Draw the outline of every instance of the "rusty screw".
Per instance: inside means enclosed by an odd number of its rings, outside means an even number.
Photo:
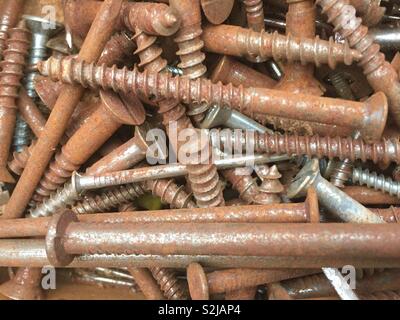
[[[306,95],[287,93],[283,96],[281,91],[268,89],[235,87],[231,85],[213,84],[207,79],[190,80],[184,77],[177,76],[173,78],[169,75],[134,71],[129,71],[122,69],[99,67],[72,59],[59,59],[51,58],[45,62],[39,63],[38,67],[41,73],[54,79],[69,83],[80,83],[86,87],[96,88],[100,86],[104,88],[110,88],[124,92],[131,91],[152,94],[158,98],[173,98],[186,103],[199,102],[205,102],[209,104],[226,105],[236,109],[247,115],[251,116],[255,113],[260,113],[301,120],[337,125],[359,129],[364,139],[373,140],[381,136],[386,121],[387,111],[386,98],[383,93],[377,93],[363,103],[338,99],[317,97]],[[351,113],[352,117],[347,116]]]

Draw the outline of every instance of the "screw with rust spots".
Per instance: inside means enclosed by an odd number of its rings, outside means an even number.
[[[211,52],[241,57],[246,56],[256,56],[262,59],[271,57],[275,60],[286,60],[289,62],[298,61],[303,64],[308,63],[313,63],[318,66],[322,64],[328,64],[333,70],[338,62],[343,62],[349,66],[353,61],[358,61],[361,57],[361,53],[356,50],[349,49],[347,45],[334,43],[331,38],[329,42],[318,38],[311,39],[300,37],[279,35],[277,32],[270,34],[263,31],[257,32],[250,29],[245,29],[237,26],[225,25],[219,25],[217,26],[206,26],[203,31],[202,39],[206,50]]]
[[[118,91],[127,92],[131,91],[153,95],[157,98],[173,98],[186,103],[203,102],[210,104],[226,105],[251,116],[255,113],[259,113],[288,118],[342,126],[360,130],[364,139],[368,141],[378,139],[381,135],[387,118],[387,102],[384,93],[377,93],[364,102],[358,102],[299,94],[287,93],[283,96],[281,91],[269,89],[235,87],[230,84],[225,86],[220,83],[214,84],[209,80],[203,79],[191,80],[185,77],[173,76],[166,74],[158,74],[147,72],[141,73],[136,70],[130,71],[126,69],[108,68],[101,66],[97,67],[93,65],[73,59],[59,59],[52,58],[38,64],[39,69],[42,74],[47,75],[54,79],[69,83],[79,83],[86,87],[96,88],[100,86],[104,88],[112,88]]]
[[[25,22],[21,21],[16,28],[10,29],[10,37],[6,43],[7,47],[3,54],[3,61],[1,62],[0,85],[0,158],[0,181],[3,182],[13,183],[15,180],[8,171],[6,167],[13,135],[16,119],[16,112],[17,108],[16,99],[18,96],[18,91],[21,86],[20,82],[22,78],[25,65],[25,59],[28,53],[29,47],[30,32],[27,30]]]

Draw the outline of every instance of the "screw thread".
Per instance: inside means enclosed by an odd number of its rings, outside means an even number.
[[[105,65],[99,66],[74,59],[56,58],[52,57],[45,61],[38,63],[38,68],[43,75],[49,76],[54,80],[60,80],[66,83],[80,83],[83,87],[111,89],[122,92],[127,93],[131,91],[137,91],[147,96],[153,96],[157,99],[163,98],[168,99],[174,99],[187,104],[194,103],[202,103],[235,106],[240,109],[244,106],[245,89],[231,85],[224,85],[221,83],[214,84],[209,80],[202,78],[191,80],[186,77],[173,76],[167,73],[139,72],[136,68],[132,71],[128,71],[128,68],[118,69],[114,66],[108,69]]]
[[[223,190],[222,186],[216,166],[212,164],[202,164],[198,165],[187,165],[188,174],[188,178],[195,198],[197,203],[197,206],[201,208],[223,206],[224,204]]]
[[[257,181],[250,176],[252,175],[237,173],[236,168],[231,170],[224,170],[222,174],[232,185],[233,188],[239,192],[239,197],[243,200],[250,204],[255,202],[256,197],[260,195],[260,191],[256,182]]]
[[[353,166],[352,162],[348,159],[346,159],[336,164],[334,168],[330,177],[330,182],[334,185],[340,188],[343,188],[345,184],[351,177],[353,170]]]
[[[385,55],[380,52],[380,46],[374,42],[372,36],[368,34],[368,28],[362,24],[362,19],[357,17],[355,8],[351,5],[349,5],[347,0],[317,0],[316,3],[321,6],[323,13],[327,14],[329,22],[333,24],[335,28],[334,30],[339,32],[341,36],[348,40],[350,47],[354,48],[360,51],[362,55],[359,65],[363,68],[364,74],[366,75],[369,82],[375,91],[382,91],[388,96],[390,109],[397,124],[400,124],[400,100],[398,92],[399,88],[399,80],[396,70],[385,59]]]
[[[21,85],[20,81],[23,76],[23,72],[26,64],[25,59],[28,53],[30,42],[30,33],[26,26],[25,22],[21,21],[16,28],[11,29],[9,33],[9,38],[6,42],[7,48],[3,53],[3,59],[0,63],[1,72],[0,73],[0,107],[6,108],[17,109],[16,102],[15,100],[18,96],[18,91]]]
[[[276,165],[269,167],[266,165],[258,165],[255,169],[258,176],[261,180],[261,184],[259,188],[261,195],[256,197],[256,203],[260,204],[279,203],[281,202],[281,197],[280,199],[279,194],[283,192],[284,188],[279,180],[282,176],[279,171]]]
[[[150,269],[153,276],[159,285],[166,298],[169,300],[188,300],[187,290],[184,287],[179,281],[174,271],[170,269],[155,267]]]
[[[18,0],[16,1],[12,0],[8,0],[3,3],[2,12],[0,18],[0,59],[3,55],[3,53],[7,46],[6,44],[9,34],[9,29],[16,24],[22,11],[24,5],[24,1]]]
[[[355,98],[352,92],[351,88],[346,79],[343,73],[339,71],[335,71],[337,72],[332,72],[330,75],[330,79],[334,87],[336,92],[341,98],[349,100],[355,100]]]
[[[35,139],[29,147],[25,146],[21,151],[22,152],[14,152],[13,155],[13,159],[8,163],[8,167],[9,167],[11,171],[17,175],[21,175],[25,167],[27,162],[30,157],[35,144],[36,144],[36,140]]]
[[[41,180],[32,198],[35,202],[40,202],[47,198],[56,190],[61,186],[72,176],[73,172],[79,169],[80,165],[76,165],[72,163],[64,153],[62,148],[61,152],[57,153],[53,162],[49,166]]]
[[[261,0],[244,0],[245,7],[247,15],[247,19],[248,27],[254,30],[255,31],[260,31],[264,29],[264,18],[263,1]]]
[[[148,35],[141,30],[136,27],[135,32],[133,39],[137,44],[137,50],[133,53],[138,55],[140,59],[139,67],[148,70],[155,72],[160,72],[165,69],[167,65],[167,61],[161,57],[162,52],[162,48],[156,45],[157,37]]]
[[[150,36],[137,29],[134,38],[138,47],[135,53],[139,55],[140,61],[139,67],[141,67],[150,72],[162,72],[167,67],[167,61],[161,57],[162,52],[162,48],[157,45],[156,42],[157,38],[153,36]],[[176,123],[177,133],[186,128],[192,127],[190,120],[186,115],[186,108],[176,100],[171,99],[167,100],[163,99],[158,101],[159,111],[163,119],[163,123],[167,129],[169,128],[170,123]],[[169,130],[166,131],[169,133]]]
[[[150,189],[153,195],[160,197],[162,202],[168,204],[173,208],[179,209],[186,208],[192,208],[196,207],[195,203],[191,199],[192,195],[186,192],[183,186],[178,186],[171,178],[170,180],[164,179],[149,181],[147,184],[148,189]]]
[[[35,208],[30,210],[30,216],[34,218],[50,216],[54,214],[58,210],[74,203],[78,199],[79,195],[74,185],[70,181],[63,186],[65,187],[58,189],[56,193],[51,194],[49,198],[45,200],[41,203]]]
[[[338,158],[341,160],[348,159],[353,162],[358,159],[364,162],[370,160],[375,163],[382,162],[386,163],[392,161],[400,164],[400,143],[396,140],[385,139],[380,142],[369,144],[365,143],[360,139],[333,137],[307,136],[271,134],[254,132],[254,135],[248,135],[243,132],[235,130],[224,129],[224,135],[216,131],[211,131],[211,138],[213,145],[221,146],[221,143],[229,145],[242,146],[243,150],[248,145],[254,144],[254,151],[257,152],[271,154],[306,155],[310,157],[328,157],[329,159]]]
[[[19,113],[17,116],[16,123],[14,131],[13,144],[14,147],[17,152],[21,152],[24,148],[25,147],[29,145],[32,136],[31,131],[28,125],[22,118]]]
[[[86,197],[86,199],[75,204],[72,210],[77,214],[84,214],[95,213],[108,212],[113,209],[118,207],[121,205],[126,204],[131,202],[145,193],[145,191],[140,184],[131,184],[127,185],[123,185],[115,188],[110,188],[98,195],[91,197]]]
[[[381,191],[385,192],[393,196],[400,197],[400,183],[394,181],[390,178],[383,175],[379,175],[375,172],[371,172],[367,169],[362,171],[362,168],[354,168],[352,178],[353,183],[357,183],[357,182],[361,185],[365,185],[370,188]]]
[[[379,45],[373,43],[373,38],[368,35],[368,28],[362,25],[362,19],[356,17],[356,11],[354,7],[348,4],[348,1],[344,0],[317,0],[316,3],[321,6],[323,13],[327,14],[329,23],[332,23],[335,27],[335,31],[338,31],[344,38],[348,39],[350,46],[355,48],[362,53],[362,58],[359,65],[362,66],[366,75],[371,73],[380,67],[385,63],[385,57],[383,53],[380,53],[380,49]]]

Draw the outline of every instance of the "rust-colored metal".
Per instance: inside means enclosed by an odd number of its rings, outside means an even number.
[[[311,269],[307,270],[301,269],[296,270],[284,269],[257,270],[253,269],[227,269],[229,270],[216,271],[206,274],[202,266],[197,263],[191,263],[187,269],[187,276],[191,298],[194,300],[207,300],[211,294],[230,292],[246,288],[249,288],[263,284],[272,283],[283,280],[311,274],[318,273],[318,271]]]
[[[77,214],[83,214],[105,212],[109,212],[120,205],[132,202],[132,201],[141,196],[146,192],[144,188],[139,184],[132,184],[128,185],[124,185],[119,187],[111,188],[105,191],[98,195],[91,196],[89,195],[79,202],[74,205],[71,209]]]
[[[377,292],[370,294],[365,294],[359,295],[359,298],[362,300],[400,300],[400,290],[396,290],[398,291],[387,291]]]
[[[380,22],[385,12],[385,7],[380,7],[380,0],[376,1],[377,0],[350,0],[350,4],[356,9],[357,15],[361,17],[364,24],[368,26],[374,26]]]
[[[225,178],[227,180],[232,184],[233,189],[238,190],[240,199],[244,200],[247,204],[251,204],[255,203],[256,196],[260,196],[261,193],[259,189],[255,179],[248,173],[240,172],[244,170],[239,168],[240,169],[235,169],[225,170],[221,173]]]
[[[209,80],[203,79],[191,80],[186,77],[172,77],[167,74],[143,73],[122,69],[99,67],[72,59],[59,59],[51,58],[47,61],[37,64],[41,73],[68,83],[80,83],[84,86],[110,88],[120,91],[132,91],[141,93],[152,94],[157,98],[174,98],[185,103],[204,102],[211,104],[225,105],[238,110],[244,114],[251,116],[255,113],[261,113],[276,116],[341,126],[359,130],[365,140],[372,141],[380,137],[383,131],[386,121],[387,113],[386,96],[382,93],[377,93],[364,102],[359,102],[330,98],[318,97],[300,94],[287,93],[283,96],[281,91],[269,89],[235,87],[231,85],[214,84]]]
[[[135,281],[144,295],[148,300],[164,300],[165,298],[157,283],[153,277],[150,271],[146,268],[129,268],[128,270],[133,277]]]
[[[199,255],[257,256],[272,257],[300,257],[342,259],[342,258],[398,259],[400,254],[396,246],[396,240],[400,235],[400,224],[346,224],[342,223],[280,224],[248,224],[244,223],[226,224],[210,224],[198,223],[194,224],[180,223],[115,224],[101,223],[96,224],[79,222],[76,216],[71,212],[67,210],[55,215],[50,223],[46,238],[46,251],[51,264],[55,266],[64,266],[70,264],[76,255],[99,253],[112,254]],[[191,240],[196,237],[195,246]]]
[[[0,294],[14,300],[42,300],[44,296],[42,289],[40,285],[40,281],[42,277],[41,268],[19,268],[14,277],[8,281],[0,285]]]
[[[5,49],[7,48],[6,42],[8,38],[9,34],[8,33],[10,29],[16,26],[19,20],[22,13],[25,0],[4,0],[0,9],[0,57],[2,57]]]
[[[336,296],[336,292],[327,278],[322,274],[317,275],[312,275],[295,279],[283,281],[282,284],[292,298],[297,299],[305,299],[327,296]],[[399,269],[387,269],[380,272],[377,272],[372,275],[364,276],[357,280],[356,290],[357,294],[365,294],[383,291],[396,290],[400,290],[400,273]]]
[[[275,88],[275,89],[297,93],[302,93],[319,96],[323,95],[324,89],[320,83],[314,77],[314,66],[310,64],[306,65],[302,65],[298,63],[294,63],[290,64],[286,64],[284,68],[284,76]],[[294,1],[289,1],[289,7],[286,16],[286,34],[298,37],[302,37],[312,39],[315,37],[315,29],[316,11],[313,1],[309,0],[296,0]]]
[[[274,204],[262,205],[240,206],[230,207],[228,211],[226,208],[191,208],[176,210],[164,210],[140,212],[133,212],[107,213],[84,215],[79,216],[79,221],[91,223],[108,223],[112,224],[119,223],[311,223],[315,223],[319,222],[319,217],[318,204],[315,192],[309,192],[306,201],[302,203]],[[46,234],[51,218],[25,218],[27,219],[7,220],[2,220],[0,228],[0,238],[10,238],[43,236]],[[78,206],[74,206],[73,211],[78,214],[86,213],[82,210],[77,210]],[[115,196],[115,191],[113,195],[110,190],[108,191],[110,202]],[[101,208],[92,212],[107,212]]]
[[[196,201],[197,206],[201,208],[206,207],[213,207],[224,206],[225,202],[223,194],[223,187],[218,173],[217,166],[212,161],[212,153],[211,146],[207,140],[207,142],[201,141],[200,133],[196,131],[197,137],[195,143],[190,152],[193,157],[193,161],[187,165],[188,176],[188,180],[191,190]]]
[[[159,286],[165,297],[169,300],[188,300],[187,291],[186,289],[177,277],[174,271],[175,270],[163,268],[155,267],[150,269],[153,276],[157,282]]]
[[[41,112],[32,99],[27,94],[25,88],[20,88],[17,102],[17,106],[20,113],[25,121],[26,121],[37,138],[43,130],[45,126],[46,120]]]
[[[171,208],[175,208],[179,209],[186,208],[195,208],[196,206],[192,199],[192,195],[186,192],[184,186],[178,186],[173,180],[163,179],[158,179],[160,180],[155,180],[145,183],[145,188],[151,191],[153,195],[160,197],[162,203],[169,204]]]
[[[120,30],[127,28],[134,33],[136,26],[145,32],[152,35],[170,36],[176,32],[180,25],[180,18],[172,8],[165,4],[157,3],[146,3],[142,2],[134,3],[124,0],[114,23],[115,30]],[[64,5],[65,22],[69,30],[74,34],[82,38],[85,38],[93,21],[101,6],[101,1],[88,0],[83,2],[76,0],[67,0]]]
[[[53,81],[48,77],[44,77],[39,75],[35,77],[35,89],[40,99],[48,109],[52,110],[62,90],[63,83],[59,81]]]
[[[244,85],[242,86],[251,87],[272,88],[276,85],[276,81],[266,75],[255,70],[247,66],[231,57],[225,55],[221,57],[218,63],[214,69],[210,78],[213,83],[216,83],[220,81],[224,84],[228,84],[231,83],[235,86]]]
[[[266,165],[260,165],[255,168],[257,174],[261,181],[261,184],[259,188],[261,194],[255,198],[255,202],[260,204],[267,203],[280,203],[281,199],[279,195],[284,191],[284,187],[279,180],[282,176],[279,171],[276,165],[270,167]],[[311,187],[308,192],[310,194],[316,191]]]
[[[1,68],[0,79],[0,163],[0,182],[14,183],[15,181],[6,168],[9,155],[9,151],[12,141],[16,119],[17,106],[16,101],[21,84],[20,82],[22,78],[25,65],[25,59],[28,54],[30,43],[30,33],[26,26],[25,22],[21,21],[17,26],[9,31],[10,36],[6,43],[6,49],[3,53],[3,59],[0,64]]]
[[[328,157],[329,159],[338,158],[341,160],[349,159],[353,162],[357,160],[365,161],[370,160],[375,163],[384,162],[386,163],[391,162],[400,163],[400,142],[396,140],[385,140],[371,144],[364,143],[362,139],[342,138],[338,137],[334,138],[327,137],[272,134],[255,132],[250,135],[243,132],[224,129],[223,135],[212,131],[213,136],[211,140],[219,145],[229,144],[238,147],[242,146],[242,150],[246,150],[246,143],[254,143],[254,151],[259,153],[276,154],[301,155],[306,155],[310,157]]]
[[[213,24],[220,24],[224,22],[229,16],[233,8],[234,0],[201,0],[201,6],[206,17],[209,22]]]
[[[66,182],[76,170],[92,156],[95,151],[109,139],[122,124],[138,125],[144,121],[144,117],[140,118],[136,118],[137,114],[131,110],[137,108],[142,108],[141,104],[138,100],[136,105],[129,105],[123,102],[115,93],[102,91],[101,94],[101,105],[88,117],[86,121],[74,134],[63,147],[61,151],[55,157],[55,161],[50,164],[49,168],[45,173],[33,197],[35,201],[39,202],[46,198]]]
[[[341,190],[357,201],[364,205],[400,205],[400,199],[385,193],[371,189],[367,187],[359,186],[347,186]]]
[[[178,13],[182,18],[181,26],[178,32],[175,36],[175,42],[179,45],[179,50],[177,53],[180,59],[180,64],[177,66],[182,69],[184,75],[192,79],[196,79],[201,77],[205,74],[207,70],[203,62],[205,58],[205,54],[201,52],[204,44],[200,37],[202,33],[201,22],[201,17],[200,0],[190,1],[192,0],[170,0],[170,4]]]
[[[279,282],[275,282],[277,283],[272,283],[267,285],[267,290],[268,296],[267,294],[268,300],[293,300],[287,292],[282,286]]]
[[[104,48],[102,53],[98,61],[99,65],[103,64],[110,65],[117,64],[117,65],[125,63],[127,58],[131,58],[131,52],[136,49],[135,43],[130,40],[127,34],[123,33],[118,33],[113,35],[108,41]]]
[[[21,175],[31,154],[36,142],[34,139],[29,147],[24,147],[24,149],[20,152],[13,152],[13,158],[8,164],[9,169],[15,174],[19,176]]]
[[[172,99],[163,99],[156,102],[159,108],[159,112],[162,116],[164,126],[165,126],[167,135],[169,136],[172,147],[177,155],[183,142],[178,142],[178,133],[187,128],[194,128],[189,118],[186,114],[186,108],[176,100]],[[161,57],[163,50],[156,42],[157,38],[146,34],[141,30],[137,28],[134,38],[138,47],[134,54],[139,54],[140,62],[139,67],[151,72],[166,72],[165,68],[167,65],[167,61]]]
[[[174,40],[178,45],[179,50],[176,53],[180,60],[178,66],[182,71],[184,76],[191,80],[203,78],[207,71],[207,68],[204,63],[205,55],[202,51],[204,44],[201,38],[202,32],[200,0],[178,0],[171,0],[170,3],[181,16],[182,18],[182,24]],[[188,104],[188,113],[196,124],[200,124],[205,117],[206,112],[208,108],[207,104],[195,103]]]
[[[346,0],[317,0],[316,3],[322,8],[322,12],[328,16],[328,21],[332,23],[337,31],[348,41],[350,46],[358,50],[363,54],[359,64],[363,69],[369,83],[376,92],[384,92],[388,99],[389,103],[389,109],[397,125],[400,126],[400,84],[398,75],[395,69],[385,59],[384,54],[380,52],[380,46],[374,42],[372,38],[368,33],[368,28],[362,24],[361,18],[356,17],[354,7],[350,6]]]
[[[261,0],[245,0],[243,2],[245,6],[247,18],[247,24],[249,28],[257,32],[261,32],[261,31],[265,30],[264,18],[264,14],[263,1]]]
[[[225,300],[254,300],[257,291],[257,287],[251,287],[247,288],[241,289],[235,291],[227,292],[226,292],[225,296]]]
[[[221,82],[226,85],[231,83],[235,86],[242,86],[248,88],[252,87],[257,88],[275,88],[276,82],[267,76],[236,61],[231,57],[225,56],[220,59],[210,78],[213,83]],[[254,114],[254,119],[263,124],[272,124],[275,128],[287,131],[294,131],[298,133],[305,132],[309,134],[321,134],[331,136],[350,136],[354,130],[350,128],[345,128],[337,125],[333,126],[310,122],[304,122],[258,114]],[[293,64],[293,70],[283,79],[287,79],[286,83],[292,84],[292,88],[295,93],[299,93],[298,87],[303,87],[305,83],[300,71],[304,68],[309,69],[312,67],[305,67],[299,64]]]
[[[79,86],[64,86],[46,124],[45,129],[41,134],[24,170],[4,211],[3,218],[14,218],[21,217],[32,195],[48,165],[58,144],[64,133],[75,107],[84,93],[85,89]],[[122,4],[122,0],[105,0],[101,5],[101,7],[81,48],[78,58],[84,61],[91,62],[97,61],[106,43],[113,32],[115,23]]]
[[[340,62],[350,65],[353,61],[357,61],[361,59],[361,53],[356,50],[349,49],[347,45],[334,43],[333,40],[327,41],[317,38],[309,39],[302,37],[280,35],[276,32],[272,34],[264,32],[256,32],[252,30],[230,25],[223,25],[213,26],[209,25],[204,28],[202,38],[204,42],[204,48],[208,51],[220,54],[224,54],[241,57],[252,56],[256,56],[263,59],[268,58],[272,58],[275,60],[286,60],[289,62],[313,63],[317,66],[324,64],[328,64],[331,68],[335,68],[336,64]]]
[[[146,126],[137,126],[135,129],[135,133],[134,137],[129,140],[109,153],[91,166],[86,171],[87,174],[92,175],[102,174],[102,173],[118,171],[130,168],[137,164],[145,158],[146,152],[149,145],[146,140],[146,136],[147,130]]]

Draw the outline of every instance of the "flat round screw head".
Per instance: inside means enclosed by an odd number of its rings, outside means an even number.
[[[229,16],[233,8],[234,2],[234,0],[201,0],[201,5],[204,13],[210,23],[215,24],[220,24],[224,22]]]
[[[44,296],[43,291],[39,283],[33,279],[25,278],[25,274],[20,274],[20,270],[16,275],[8,281],[4,283],[0,287],[0,294],[10,299],[15,300],[43,300]],[[20,269],[22,273],[26,273],[29,278],[30,269]]]
[[[388,114],[388,101],[386,95],[382,92],[378,92],[369,97],[365,102],[368,122],[366,124],[363,128],[359,130],[360,135],[362,136],[364,141],[371,143],[376,141],[380,139],[385,128],[387,120]]]
[[[319,161],[316,157],[308,161],[296,176],[291,184],[287,190],[287,198],[296,198],[304,196],[309,188],[313,183],[319,174],[320,174],[319,169]]]
[[[63,238],[65,234],[67,227],[73,222],[78,222],[78,219],[75,213],[70,210],[65,210],[61,212],[54,215],[49,225],[48,230],[45,241],[46,243],[46,251],[48,259],[52,266],[59,267],[66,266],[70,264],[74,259],[74,255],[71,255],[65,252],[63,245]]]
[[[209,293],[207,277],[202,266],[197,263],[191,263],[187,269],[187,278],[189,289],[190,295],[193,300],[209,300]]]
[[[100,92],[100,96],[103,103],[107,109],[119,122],[130,125],[141,125],[145,120],[146,115],[142,104],[136,96],[132,94],[127,95],[123,94],[119,95],[109,90],[105,91],[101,90]]]

